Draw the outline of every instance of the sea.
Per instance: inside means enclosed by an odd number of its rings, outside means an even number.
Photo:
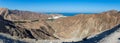
[[[96,13],[45,13],[48,14],[61,14],[65,16],[74,16],[80,14],[98,14]]]

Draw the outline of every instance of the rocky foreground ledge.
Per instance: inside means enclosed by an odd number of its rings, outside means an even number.
[[[67,43],[68,42],[73,42],[71,41],[75,42],[79,41],[82,43],[86,43],[87,42],[82,42],[80,41],[88,40],[90,40],[87,38],[93,37],[100,34],[100,33],[104,33],[105,31],[110,30],[116,26],[120,24],[120,12],[115,10],[108,11],[97,14],[92,14],[88,15],[84,14],[79,14],[75,16],[59,18],[54,20],[48,20],[47,18],[51,17],[50,16],[45,14],[32,12],[28,11],[11,10],[4,8],[0,8],[0,33],[3,33],[0,36],[3,37],[2,40],[6,37],[3,36],[3,34],[8,34],[4,36],[8,37],[6,36],[10,35],[8,36],[14,37],[10,39],[11,42],[11,39],[14,40],[20,41],[21,43],[24,42],[22,43],[30,42],[28,43],[32,42],[36,42],[40,43],[37,41],[41,40],[43,41],[44,39],[44,42],[49,43],[52,41],[54,42],[57,41],[57,43],[61,43],[63,42]],[[105,41],[101,41],[105,38],[102,38],[100,43],[102,43]],[[118,35],[120,34],[116,34],[114,35]],[[4,42],[5,42],[5,41],[1,41]],[[108,33],[110,33],[109,31]],[[100,37],[102,37],[101,35]],[[48,41],[45,41],[46,40]]]

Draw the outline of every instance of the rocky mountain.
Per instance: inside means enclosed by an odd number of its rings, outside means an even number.
[[[43,21],[41,20],[31,20],[34,19],[39,19],[44,18],[44,17],[45,16],[46,16],[47,15],[41,14],[39,15],[39,14],[34,13],[34,14],[31,15],[31,11],[29,14],[27,11],[27,13],[23,11],[18,12],[20,11],[10,11],[15,13],[10,14],[12,13],[9,13],[10,10],[2,8],[0,10],[0,31],[1,33],[5,33],[9,34],[13,36],[17,36],[21,38],[25,38],[40,39],[57,39],[54,35],[53,37],[54,31],[46,22],[45,23],[43,19]],[[16,16],[15,18],[19,17],[18,18],[20,19],[14,19],[13,15]],[[13,16],[13,19],[8,18],[6,18],[10,16],[12,18]],[[30,18],[25,18],[28,17],[34,17],[32,19]],[[26,17],[22,16],[20,15],[26,15]],[[34,15],[36,16],[31,16]],[[38,17],[40,16],[41,16],[41,17]],[[43,15],[43,16],[40,15]]]
[[[90,15],[85,14],[81,14],[74,16],[60,18],[50,21],[52,20],[48,20],[48,18],[52,16],[44,14],[41,13],[37,13],[28,11],[10,10],[5,8],[0,8],[0,33],[3,33],[8,34],[12,36],[17,36],[19,38],[24,39],[22,38],[27,38],[41,40],[57,40],[55,39],[67,42],[76,41],[81,41],[85,39],[86,38],[93,37],[107,30],[111,30],[111,29],[119,24],[120,24],[120,12],[115,10],[108,11],[97,14],[88,14]]]
[[[56,32],[56,34],[55,32],[56,36],[62,40],[66,39],[67,40],[71,39],[70,40],[70,41],[73,40],[77,41],[78,40],[82,40],[84,38],[94,35],[99,34],[99,33],[112,28],[113,27],[119,24],[120,24],[120,18],[119,20],[120,16],[120,13],[117,11],[113,11],[115,10],[111,11],[107,11],[106,13],[102,12],[104,13],[94,14],[90,14],[88,15],[82,14],[70,17],[62,18],[56,20],[50,24],[52,27]]]
[[[47,19],[49,16],[50,15],[39,13],[27,11],[14,10],[10,10],[6,8],[0,8],[0,15],[4,16],[5,19],[12,20],[34,20]]]
[[[91,37],[85,38],[81,41],[71,42],[62,42],[65,43],[120,43],[120,24],[108,30],[102,32],[98,34],[93,37],[89,36]]]

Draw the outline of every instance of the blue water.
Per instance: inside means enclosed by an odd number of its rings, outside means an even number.
[[[57,14],[61,14],[65,16],[74,16],[78,14],[81,14],[79,13],[59,13]]]
[[[95,13],[46,13],[49,14],[61,14],[65,16],[74,16],[78,14],[97,14]]]

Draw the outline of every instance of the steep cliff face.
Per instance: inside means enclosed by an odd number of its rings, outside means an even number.
[[[56,36],[60,38],[61,39],[66,39],[70,40],[68,39],[73,40],[81,40],[86,37],[94,35],[104,31],[110,29],[115,26],[119,24],[120,24],[120,13],[116,11],[108,11],[108,12],[97,14],[86,15],[82,14],[70,17],[62,18],[56,20],[52,23],[51,24],[52,27],[55,31]]]

